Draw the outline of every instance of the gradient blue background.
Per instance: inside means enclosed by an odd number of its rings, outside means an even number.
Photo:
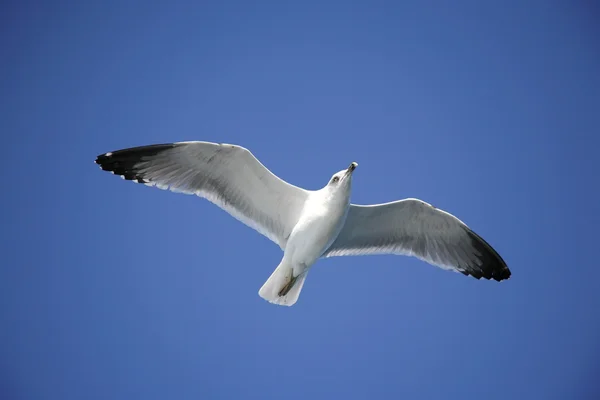
[[[2,257],[0,272],[0,399],[195,399],[228,398],[266,399],[375,398],[440,399],[600,399],[600,361],[599,264],[593,257],[598,236],[598,183],[597,150],[600,121],[600,37],[598,5],[584,1],[240,2],[2,2],[0,33],[0,129],[3,138]],[[458,216],[490,242],[506,260],[514,275],[507,282],[479,281],[435,268],[417,260],[395,256],[338,258],[320,261],[310,274],[298,303],[293,308],[275,307],[256,294],[282,257],[278,247],[204,200],[127,183],[96,168],[95,155],[124,147],[182,140],[207,140],[244,145],[281,178],[313,190],[325,185],[331,174],[357,160],[352,201],[362,204],[416,196]]]

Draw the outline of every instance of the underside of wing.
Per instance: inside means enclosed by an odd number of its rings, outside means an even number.
[[[272,173],[254,157],[250,151],[240,146],[197,141],[153,145],[130,148],[107,153],[98,156],[96,162],[104,170],[120,176],[124,179],[177,192],[197,195],[210,201],[226,211],[236,218],[272,240],[284,249],[290,234],[298,219],[308,195],[307,191],[287,183]]]
[[[393,254],[413,256],[439,267],[475,277],[501,281],[509,278],[511,273],[505,262],[491,246],[459,219],[418,199],[407,199],[394,202],[369,206],[351,205],[345,225],[336,240],[322,257],[382,254]]]

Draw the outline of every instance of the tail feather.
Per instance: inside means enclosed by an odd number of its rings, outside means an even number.
[[[259,296],[273,304],[291,306],[296,303],[298,299],[308,272],[308,270],[297,277],[294,284],[285,295],[281,296],[279,294],[284,287],[292,280],[293,268],[288,265],[280,264],[263,285],[259,291]]]

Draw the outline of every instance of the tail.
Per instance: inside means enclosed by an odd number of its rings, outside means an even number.
[[[281,263],[273,272],[266,282],[263,285],[259,291],[259,296],[271,303],[280,305],[291,306],[297,302],[308,272],[308,270],[305,271],[297,277],[293,277],[293,268],[289,265]]]

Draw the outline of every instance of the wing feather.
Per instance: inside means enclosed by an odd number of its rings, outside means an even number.
[[[96,162],[102,169],[121,176],[125,179],[179,193],[194,194],[206,199],[223,209],[242,222],[264,235],[284,249],[290,234],[297,222],[309,192],[286,182],[276,176],[257,160],[249,150],[240,146],[196,141],[153,145],[130,148],[107,153],[98,156]]]
[[[345,225],[335,241],[322,257],[380,254],[393,254],[413,256],[439,267],[470,275],[476,278],[494,279],[498,281],[510,278],[511,273],[503,259],[489,244],[456,217],[425,202],[417,199],[406,199],[388,203],[373,205],[351,205]]]

